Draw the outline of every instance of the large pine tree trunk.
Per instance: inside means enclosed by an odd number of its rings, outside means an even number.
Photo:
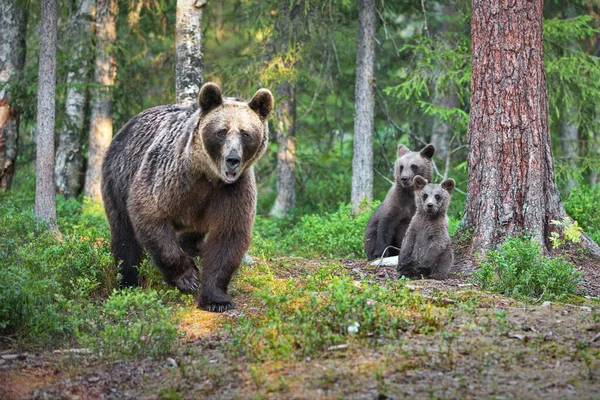
[[[92,57],[91,48],[92,40],[93,22],[95,15],[95,0],[78,0],[77,9],[70,18],[70,25],[68,42],[71,50],[67,83],[67,90],[65,119],[60,131],[58,148],[56,153],[55,180],[57,192],[62,194],[66,197],[75,197],[81,192],[84,174],[84,159],[82,151],[84,124],[89,92],[86,85],[89,76],[88,72]]]
[[[493,248],[510,237],[527,233],[547,250],[549,233],[555,228],[550,222],[566,216],[554,178],[554,169],[548,125],[548,111],[542,40],[542,20],[543,0],[505,3],[494,0],[473,0],[472,31],[472,81],[471,110],[468,135],[469,155],[468,199],[465,211],[466,229],[472,229],[472,252]],[[599,247],[586,238],[585,245],[599,256]]]
[[[296,110],[295,89],[289,81],[286,81],[278,87],[278,98],[276,115],[277,117],[277,125],[276,136],[278,144],[277,159],[277,196],[274,204],[270,212],[272,216],[280,218],[288,214],[290,210],[296,205],[295,178],[296,144],[295,132],[296,120]]]
[[[94,79],[97,86],[93,91],[91,107],[88,159],[84,190],[85,195],[98,202],[102,202],[100,190],[101,168],[102,161],[112,138],[113,129],[112,106],[112,100],[111,96],[116,74],[116,62],[113,48],[116,41],[116,21],[118,8],[116,0],[97,0],[96,21],[96,43]]]
[[[19,113],[16,107],[12,105],[9,97],[10,83],[14,81],[22,71],[24,66],[26,49],[26,35],[27,15],[24,5],[11,0],[0,0],[0,134],[0,190],[9,190],[15,170],[15,165],[18,147],[18,135]]]
[[[355,94],[355,113],[352,176],[352,184],[351,201],[354,211],[358,211],[363,200],[371,201],[373,194],[373,146],[375,91],[375,77],[374,73],[375,55],[376,11],[375,0],[359,0],[359,27],[357,51]]]
[[[175,35],[176,47],[176,102],[181,105],[188,106],[194,104],[197,100],[198,94],[203,81],[203,47],[201,21],[202,21],[202,7],[208,2],[205,0],[177,0],[176,23],[176,31]]]
[[[56,214],[54,184],[53,178],[54,168],[54,142],[55,108],[56,66],[57,18],[57,7],[56,0],[42,0],[41,5],[40,58],[39,59],[37,113],[36,159],[36,183],[35,212],[36,220],[46,222],[51,230],[56,230]]]

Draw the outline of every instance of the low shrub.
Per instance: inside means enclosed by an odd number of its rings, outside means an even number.
[[[107,300],[95,307],[90,307],[87,312],[88,320],[83,324],[78,332],[80,342],[106,357],[136,357],[159,356],[169,353],[178,336],[177,322],[174,317],[173,308],[166,305],[156,291],[137,288],[119,291],[115,290]]]
[[[567,198],[564,203],[565,209],[571,218],[577,221],[583,229],[596,243],[600,244],[600,213],[597,212],[597,204],[600,204],[600,185],[591,186],[583,185],[579,185],[572,188]]]
[[[527,238],[511,238],[504,243],[496,250],[491,250],[478,257],[480,268],[473,273],[473,281],[483,289],[498,292],[510,297],[523,298],[533,298],[539,300],[563,300],[567,295],[577,293],[577,285],[581,280],[581,273],[569,262],[562,258],[551,258],[541,254],[539,244]]]

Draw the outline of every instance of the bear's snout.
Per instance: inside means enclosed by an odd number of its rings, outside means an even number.
[[[239,167],[241,163],[241,157],[236,153],[238,152],[231,152],[226,159],[226,164],[229,169],[233,171]]]

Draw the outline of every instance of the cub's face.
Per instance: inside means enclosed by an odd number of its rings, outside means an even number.
[[[435,151],[434,145],[429,144],[418,152],[413,152],[403,145],[398,145],[397,158],[395,165],[395,179],[397,184],[405,189],[413,186],[413,179],[416,175],[420,175],[426,179],[430,180],[432,176],[432,168],[431,161]]]
[[[414,177],[415,199],[418,212],[423,212],[429,215],[445,215],[449,204],[452,192],[455,186],[455,181],[449,178],[445,180],[440,184],[428,184],[426,180],[420,176]]]
[[[210,159],[209,164],[214,174],[225,183],[229,184],[236,182],[242,173],[265,152],[268,140],[268,131],[267,118],[273,108],[274,103],[272,94],[266,89],[260,89],[248,103],[234,99],[221,97],[220,91],[216,85],[208,83],[200,91],[199,100],[202,111],[199,124],[199,131],[204,149]]]

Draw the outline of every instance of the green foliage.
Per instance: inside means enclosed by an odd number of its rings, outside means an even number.
[[[557,248],[563,245],[567,242],[574,243],[578,243],[581,241],[581,237],[583,230],[579,225],[577,221],[573,221],[570,217],[564,217],[563,220],[552,220],[551,223],[557,226],[562,229],[562,238],[559,233],[555,231],[550,233],[550,241],[552,242],[553,248]]]
[[[0,257],[4,261],[0,273],[0,333],[12,336],[24,344],[49,346],[71,339],[78,322],[73,314],[78,302],[86,302],[106,295],[116,283],[112,257],[108,249],[107,241],[96,236],[96,230],[91,228],[65,229],[66,233],[60,239],[36,227],[29,197],[20,192],[4,193],[0,198],[0,203],[4,212],[0,215]],[[72,202],[67,205],[58,201],[65,210],[76,207]],[[79,214],[79,218],[87,218],[86,214]],[[78,218],[73,217],[72,223]]]
[[[174,318],[172,308],[164,304],[157,291],[137,289],[114,291],[107,301],[97,307],[87,311],[89,318],[78,333],[81,342],[107,357],[155,357],[169,353],[178,335],[177,322]]]
[[[566,211],[569,215],[580,223],[583,229],[595,242],[600,244],[600,213],[598,213],[598,204],[600,204],[600,185],[591,186],[583,185],[578,185],[571,189],[569,195],[564,202],[564,206]]]
[[[243,315],[227,328],[232,333],[232,349],[257,360],[284,359],[313,355],[330,347],[368,338],[397,338],[405,331],[427,332],[437,328],[442,321],[436,309],[417,294],[409,290],[403,281],[390,281],[383,284],[370,284],[366,282],[356,282],[335,266],[324,267],[304,278],[262,280],[256,287],[254,295],[262,301],[266,309],[265,313]]]
[[[484,289],[501,293],[507,296],[519,298],[533,298],[539,300],[559,300],[577,292],[577,285],[581,280],[581,273],[569,262],[561,258],[551,258],[540,254],[540,247],[536,242],[526,238],[511,238],[504,243],[496,250],[491,250],[478,257],[480,268],[473,273],[474,282]]]
[[[252,252],[256,252],[268,257],[287,254],[305,257],[336,257],[353,258],[362,257],[364,253],[363,246],[364,231],[368,220],[376,205],[375,203],[372,208],[355,215],[351,213],[352,205],[341,205],[337,211],[320,214],[307,214],[300,217],[295,223],[293,219],[285,219],[281,220],[258,217],[255,224]]]

